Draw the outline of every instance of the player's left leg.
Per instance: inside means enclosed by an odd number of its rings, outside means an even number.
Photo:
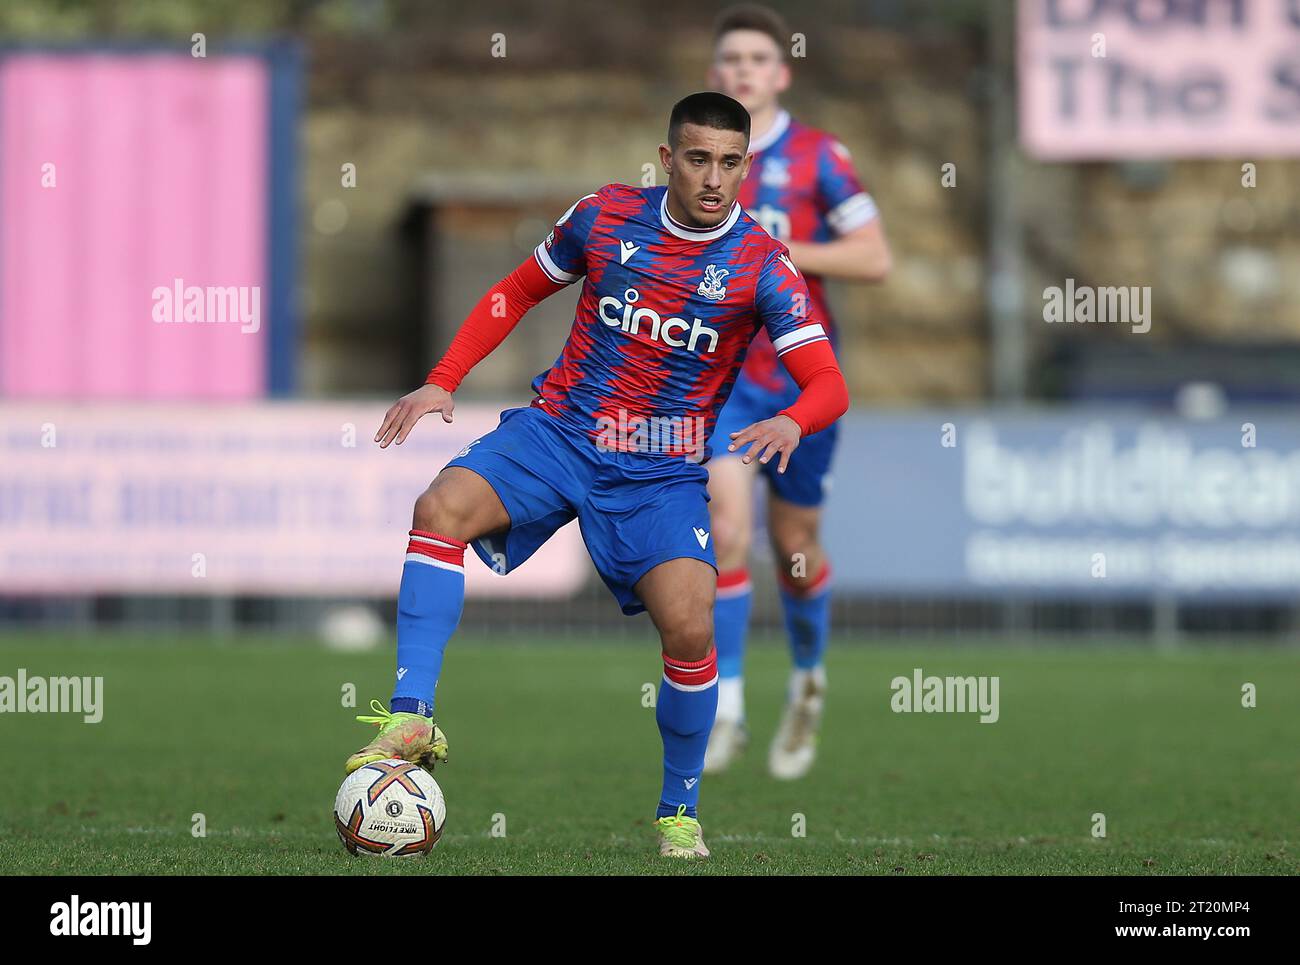
[[[664,673],[656,705],[656,718],[663,743],[663,783],[657,811],[661,855],[690,858],[709,856],[696,811],[706,748],[718,702],[716,654],[713,643],[713,607],[717,573],[709,563],[693,558],[677,558],[657,565],[636,583],[633,589],[645,606],[661,637]]]
[[[652,458],[636,453],[607,453],[578,513],[582,535],[598,572],[628,616],[647,610],[662,639],[663,676],[655,711],[663,745],[663,780],[656,821],[662,855],[687,858],[708,856],[696,812],[706,747],[718,707],[717,659],[714,647],[713,609],[717,579],[708,505],[708,473],[701,465],[670,456]]]
[[[820,538],[821,510],[836,438],[834,426],[804,439],[794,453],[785,474],[765,472],[769,482],[768,525],[793,665],[783,718],[769,751],[769,770],[775,778],[794,779],[804,776],[814,762],[826,687],[824,657],[830,630],[830,566]]]

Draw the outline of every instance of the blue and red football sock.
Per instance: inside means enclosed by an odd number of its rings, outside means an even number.
[[[680,805],[686,805],[686,816],[696,817],[700,780],[709,735],[714,723],[718,699],[717,652],[712,648],[707,657],[699,662],[680,661],[663,655],[664,675],[657,699],[656,716],[664,747],[664,772],[661,796],[656,817],[675,815]]]
[[[457,628],[462,613],[465,592],[464,561],[465,543],[445,536],[412,529],[410,535],[399,592],[397,627],[397,678],[390,704],[390,712],[407,712],[433,717],[434,699],[446,644]]]
[[[793,663],[797,670],[812,670],[822,664],[828,640],[830,627],[830,565],[824,561],[821,569],[811,582],[802,586],[797,585],[782,571],[778,570],[780,593]]]
[[[742,568],[719,572],[714,610],[714,627],[719,679],[717,717],[738,722],[744,718],[743,693],[743,664],[753,596],[752,586],[748,569]]]

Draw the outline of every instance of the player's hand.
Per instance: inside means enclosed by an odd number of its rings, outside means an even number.
[[[790,456],[799,444],[802,432],[797,423],[788,416],[779,415],[770,419],[755,423],[738,432],[731,433],[732,441],[727,451],[734,452],[749,443],[749,447],[742,457],[742,463],[749,464],[757,457],[760,463],[767,464],[774,455],[781,454],[777,472],[785,473]]]
[[[374,440],[384,449],[395,440],[400,446],[422,416],[431,412],[440,412],[445,423],[451,423],[454,404],[452,394],[434,384],[427,384],[403,397],[388,410]]]

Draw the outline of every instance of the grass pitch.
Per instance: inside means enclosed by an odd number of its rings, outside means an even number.
[[[643,705],[643,684],[659,685],[660,665],[653,639],[601,646],[538,638],[525,642],[460,635],[450,645],[439,694],[439,719],[449,735],[452,761],[438,773],[450,808],[445,836],[429,860],[396,861],[351,857],[337,843],[329,813],[344,761],[372,732],[352,719],[375,696],[387,699],[392,651],[340,655],[302,641],[260,640],[227,645],[183,639],[0,637],[0,675],[103,675],[103,722],[87,725],[77,715],[0,714],[0,873],[107,874],[793,873],[942,874],[1295,874],[1300,810],[1300,654],[1292,650],[1233,647],[1158,654],[1146,649],[907,646],[838,641],[828,659],[831,684],[818,763],[806,781],[778,784],[765,774],[766,747],[779,715],[788,660],[778,641],[751,647],[747,693],[754,744],[732,773],[704,779],[700,814],[714,858],[697,866],[660,860],[654,852],[653,813],[660,782],[660,745],[652,710]],[[895,714],[889,682],[916,667],[928,674],[1000,676],[1000,721],[981,725],[973,714]],[[1257,686],[1258,707],[1242,708],[1242,685]],[[1105,814],[1106,837],[1092,837],[1096,813]],[[347,684],[356,685],[357,708],[342,705]],[[192,835],[195,814],[204,815],[206,837]]]

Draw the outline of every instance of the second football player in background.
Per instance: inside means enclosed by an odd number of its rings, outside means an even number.
[[[769,769],[776,778],[802,778],[813,763],[826,683],[823,658],[829,632],[831,568],[819,538],[821,512],[838,431],[834,425],[805,439],[782,474],[774,463],[746,465],[725,450],[728,434],[778,412],[798,396],[799,389],[778,362],[770,340],[762,332],[752,344],[732,395],[718,418],[710,473],[711,514],[719,571],[714,620],[719,677],[719,705],[705,760],[705,772],[723,771],[748,744],[743,695],[743,661],[752,597],[748,566],[754,519],[754,469],[762,473],[768,484],[768,521],[793,665],[784,715],[769,750]],[[846,149],[834,137],[794,121],[778,100],[792,80],[786,53],[793,35],[778,13],[758,4],[741,4],[724,10],[716,23],[709,85],[739,101],[751,113],[753,162],[738,198],[748,214],[788,248],[808,282],[811,313],[830,322],[821,279],[825,277],[864,282],[880,282],[890,270],[890,254],[874,201],[859,182]]]

